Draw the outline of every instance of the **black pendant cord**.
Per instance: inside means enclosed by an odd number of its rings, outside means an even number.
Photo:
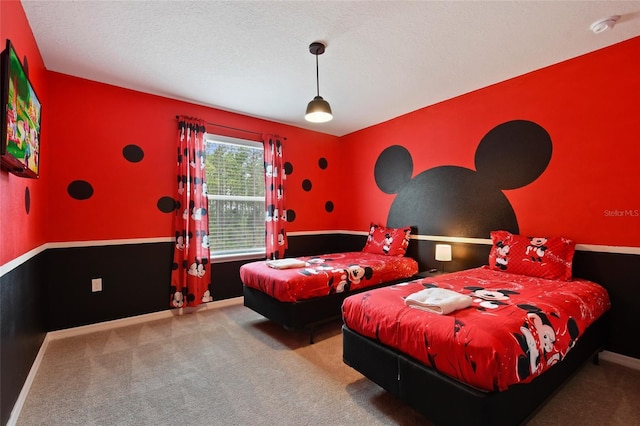
[[[315,55],[316,61],[316,73],[317,91],[317,95],[319,98],[319,75],[318,60],[318,56],[317,54]]]

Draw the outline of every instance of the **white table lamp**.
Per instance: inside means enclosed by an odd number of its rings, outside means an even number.
[[[452,256],[451,245],[447,244],[436,244],[435,249],[435,261],[446,262],[452,260]],[[443,266],[443,274],[444,272],[444,264]]]

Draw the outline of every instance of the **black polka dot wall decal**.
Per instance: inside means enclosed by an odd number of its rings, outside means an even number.
[[[284,171],[286,175],[291,175],[293,172],[293,165],[289,162],[285,162],[284,167]]]
[[[176,204],[174,198],[168,196],[164,196],[159,199],[157,203],[157,206],[160,211],[164,213],[170,213],[174,211],[176,206]]]
[[[93,189],[92,185],[88,182],[83,180],[77,180],[72,182],[68,185],[67,190],[68,194],[73,198],[79,200],[85,200],[89,198],[93,195]]]
[[[320,158],[318,162],[319,167],[324,170],[325,169],[328,167],[328,163],[326,159],[324,158]]]
[[[31,202],[30,197],[30,192],[29,187],[26,187],[25,190],[25,210],[28,215],[30,211],[30,206]]]
[[[325,204],[325,210],[330,213],[334,210],[334,206],[333,202],[329,201],[328,200]]]
[[[143,151],[140,147],[136,145],[131,144],[124,147],[122,152],[125,159],[129,161],[134,163],[139,162],[143,159],[144,155]]]
[[[312,187],[312,184],[310,180],[309,179],[305,179],[302,183],[302,186],[303,190],[308,191],[310,191]]]
[[[291,222],[295,221],[296,217],[295,211],[291,209],[288,209],[287,212],[286,218],[287,222]]]

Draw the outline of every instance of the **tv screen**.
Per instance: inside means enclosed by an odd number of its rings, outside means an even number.
[[[2,54],[2,84],[1,93],[2,109],[1,113],[2,129],[0,144],[0,158],[2,168],[16,175],[31,178],[39,178],[41,115],[41,104],[10,40],[6,40],[6,48]]]

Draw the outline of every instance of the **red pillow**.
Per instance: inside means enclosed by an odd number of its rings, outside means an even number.
[[[572,279],[572,261],[575,249],[575,241],[562,237],[531,237],[513,234],[507,231],[492,231],[491,236],[493,245],[489,255],[489,268],[517,274],[550,279],[554,279],[568,281]]]
[[[411,227],[397,228],[389,228],[372,223],[370,229],[366,244],[362,251],[370,253],[381,254],[392,256],[404,256],[409,243],[411,230]]]

